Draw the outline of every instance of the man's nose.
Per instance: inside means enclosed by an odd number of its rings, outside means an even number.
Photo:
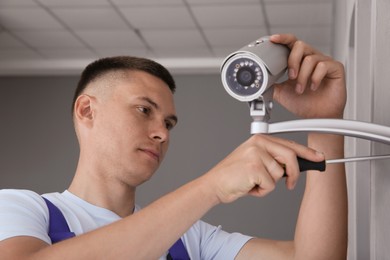
[[[158,141],[162,143],[167,141],[169,138],[169,131],[166,126],[165,122],[161,123],[159,123],[154,125],[152,130],[151,133],[151,138]]]

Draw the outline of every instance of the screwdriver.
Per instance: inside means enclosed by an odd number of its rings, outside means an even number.
[[[344,163],[349,162],[365,161],[370,160],[375,160],[386,159],[390,158],[390,154],[385,154],[387,155],[367,156],[359,157],[355,157],[336,159],[325,160],[318,162],[316,162],[310,161],[300,157],[297,157],[298,165],[299,165],[299,169],[301,172],[309,170],[317,170],[323,172],[326,168],[326,164]],[[284,173],[283,177],[287,177],[287,173]]]

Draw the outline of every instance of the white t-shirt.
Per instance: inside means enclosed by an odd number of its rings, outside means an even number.
[[[50,236],[48,236],[49,214],[47,206],[41,196],[33,191],[26,190],[0,189],[0,241],[11,237],[20,236],[33,236],[51,244]],[[236,233],[228,233],[222,230],[220,226],[216,227],[208,224],[202,221],[198,221],[183,235],[182,239],[189,255],[192,260],[203,259],[218,259],[225,260],[234,259],[242,247],[251,237]],[[82,234],[106,225],[121,219],[118,215],[111,211],[91,204],[85,201],[66,190],[62,193],[50,193],[42,195],[59,208],[65,217],[71,231],[78,235]],[[135,211],[141,210],[137,205]],[[165,255],[159,259],[166,259]]]

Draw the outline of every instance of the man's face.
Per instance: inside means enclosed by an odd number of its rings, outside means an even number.
[[[147,73],[139,71],[133,71],[128,78],[121,79],[100,99],[96,98],[96,109],[93,130],[95,148],[100,157],[101,170],[110,177],[118,178],[127,184],[136,186],[149,179],[159,166],[163,159],[168,148],[170,131],[177,121],[172,92],[163,81]]]

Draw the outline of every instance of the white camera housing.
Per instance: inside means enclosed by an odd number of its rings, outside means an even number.
[[[273,91],[272,85],[287,80],[287,63],[290,50],[284,45],[272,43],[268,37],[263,37],[232,53],[223,61],[221,69],[221,76],[223,85],[226,91],[233,97],[241,101],[249,102],[250,108],[250,114],[253,119],[251,126],[251,134],[263,133],[272,134],[296,132],[316,132],[346,135],[384,143],[390,145],[390,127],[365,122],[337,119],[313,119],[293,120],[284,122],[268,123],[272,107]]]
[[[263,95],[275,82],[281,82],[287,79],[286,75],[289,50],[286,46],[279,44],[272,43],[269,39],[269,37],[263,37],[232,53],[223,61],[221,69],[221,77],[224,88],[231,96],[241,101],[252,101],[257,99]]]

